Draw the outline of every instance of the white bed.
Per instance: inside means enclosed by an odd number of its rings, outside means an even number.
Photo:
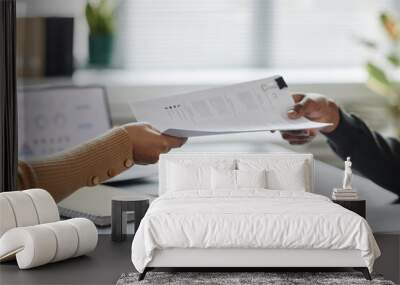
[[[159,164],[159,191],[160,197],[153,202],[136,233],[132,246],[132,261],[137,270],[142,273],[141,279],[149,269],[157,267],[263,267],[354,267],[362,270],[367,279],[375,261],[380,252],[367,223],[362,217],[333,203],[324,196],[313,194],[314,169],[312,154],[249,154],[205,153],[199,154],[183,153],[162,155]]]

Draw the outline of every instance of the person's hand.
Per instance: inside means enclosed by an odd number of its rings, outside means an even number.
[[[319,130],[324,133],[330,133],[336,129],[340,121],[339,109],[335,102],[319,94],[292,94],[293,98],[295,102],[294,106],[288,111],[288,117],[291,119],[297,119],[301,117],[304,117],[312,121],[326,123],[332,123],[332,125]],[[291,131],[281,131],[282,138],[286,140],[293,145],[298,145],[307,143],[314,139],[317,134],[317,129],[305,129],[307,130]]]
[[[160,154],[169,152],[171,148],[176,148],[182,146],[187,140],[187,138],[179,138],[161,134],[160,132],[149,125],[144,123],[133,123],[122,126],[127,132],[132,142],[133,156],[135,163],[140,164],[151,164],[157,162]]]

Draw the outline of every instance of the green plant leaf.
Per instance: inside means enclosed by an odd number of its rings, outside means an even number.
[[[85,13],[86,17],[90,30],[94,29],[95,27],[94,22],[95,22],[94,18],[95,18],[94,14],[94,10],[91,4],[88,2],[86,6]]]
[[[386,56],[386,58],[393,66],[398,67],[400,66],[400,59],[396,54],[392,53]]]
[[[372,49],[376,49],[378,45],[377,44],[377,43],[371,40],[365,38],[357,37],[357,41],[361,44],[368,48]]]
[[[109,35],[113,34],[114,30],[114,21],[113,10],[109,6],[107,0],[101,0],[97,5],[87,2],[85,13],[89,28],[92,35]]]
[[[370,62],[368,62],[366,67],[367,69],[368,75],[369,73],[370,78],[376,81],[385,87],[389,89],[393,88],[391,83],[388,79],[385,73],[381,68],[374,64]]]

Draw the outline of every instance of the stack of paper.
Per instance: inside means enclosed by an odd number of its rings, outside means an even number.
[[[294,130],[326,127],[331,124],[312,122],[303,118],[291,121],[286,114],[294,104],[293,99],[284,80],[280,75],[274,77],[223,87],[184,94],[176,95],[131,103],[132,112],[138,121],[146,122],[165,134],[181,137],[187,137],[220,134],[274,130]]]
[[[332,199],[337,200],[358,200],[359,198],[358,192],[354,190],[342,189],[335,188],[332,194]]]

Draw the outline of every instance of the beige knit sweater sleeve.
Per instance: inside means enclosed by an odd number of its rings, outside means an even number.
[[[60,201],[78,189],[84,186],[93,186],[102,182],[120,173],[133,165],[133,158],[132,145],[127,132],[123,128],[119,127],[112,130],[103,135],[76,147],[45,159],[28,162],[20,161],[18,168],[18,185],[21,190],[31,188],[42,188],[46,190],[53,196],[56,201]]]

